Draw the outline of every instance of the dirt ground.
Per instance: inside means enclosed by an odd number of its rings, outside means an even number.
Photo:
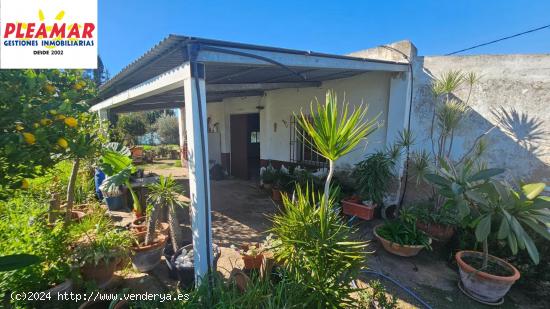
[[[228,247],[229,245],[263,241],[270,226],[269,216],[276,212],[278,206],[271,200],[266,192],[260,189],[256,183],[231,179],[211,182],[213,242],[222,247],[218,267],[220,272],[226,275],[234,268],[242,268],[242,262],[238,254]],[[433,308],[483,308],[487,307],[470,299],[460,292],[457,286],[458,274],[447,262],[447,258],[439,256],[433,252],[424,251],[414,258],[404,258],[389,254],[373,239],[372,228],[382,221],[358,221],[351,222],[359,228],[362,240],[369,241],[369,253],[364,257],[369,270],[376,271],[391,277],[413,291]],[[168,278],[168,270],[163,261],[152,273],[142,274],[129,272],[125,274],[124,286],[151,291],[174,288],[177,282]],[[174,167],[174,161],[165,160],[161,162],[144,166],[146,173],[150,172],[161,175],[173,175],[184,187],[188,186],[186,168]],[[399,308],[422,308],[421,304],[391,282],[374,274],[364,274],[361,279],[367,282],[373,279],[379,279],[386,287],[389,293],[399,297]],[[501,308],[519,308],[516,304],[522,304],[521,308],[545,308],[536,305],[534,300],[527,299],[518,289],[512,288]],[[183,208],[178,214],[182,227],[186,233],[186,240],[191,241],[188,210]],[[187,200],[186,196],[181,199]]]

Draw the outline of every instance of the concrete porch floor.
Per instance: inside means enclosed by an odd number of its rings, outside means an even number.
[[[232,244],[236,245],[253,242],[261,242],[265,237],[271,225],[269,217],[278,211],[278,207],[269,197],[267,193],[259,188],[258,183],[232,179],[219,181],[211,181],[213,242],[221,246],[221,255],[216,269],[226,277],[233,268],[243,268],[243,263],[238,253],[228,247]],[[436,308],[482,308],[485,307],[469,299],[460,292],[456,286],[458,278],[456,271],[450,268],[444,260],[432,252],[422,251],[419,256],[412,258],[405,258],[394,256],[388,253],[373,239],[372,228],[383,221],[377,220],[367,222],[358,220],[354,222],[360,230],[361,240],[370,242],[367,250],[371,252],[364,257],[369,269],[379,271],[396,279],[414,291],[422,298]],[[142,279],[127,281],[128,277],[124,278],[126,282],[139,282],[139,284],[124,284],[125,286],[140,289],[144,288],[143,282],[147,280],[146,289],[175,289],[176,282],[167,278],[168,269],[163,263],[149,274],[134,274]],[[172,175],[187,190],[188,185],[186,168],[170,167],[171,162],[161,162],[162,168],[156,168],[158,164],[146,165],[145,171],[167,176]],[[416,301],[388,282],[381,280],[386,286],[389,292],[399,298],[398,308],[416,308],[421,307]],[[186,241],[191,241],[191,234],[188,207],[178,211],[178,217],[185,232]],[[513,288],[502,308],[514,308],[516,303],[525,303],[525,296]],[[366,275],[360,278],[365,281],[376,279],[376,276]],[[182,195],[182,200],[188,201],[187,197]],[[537,305],[529,307],[538,309]]]

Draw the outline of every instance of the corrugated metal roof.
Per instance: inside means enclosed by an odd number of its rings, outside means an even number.
[[[169,35],[140,57],[124,68],[110,80],[100,87],[98,98],[92,104],[96,103],[119,93],[172,69],[188,60],[187,50],[190,44],[197,44],[203,46],[252,50],[337,59],[357,60],[363,62],[394,64],[404,65],[403,63],[320,53],[255,45],[230,42],[176,35]],[[224,84],[263,83],[314,81],[322,82],[328,80],[349,77],[365,72],[364,71],[322,68],[286,68],[278,66],[246,66],[240,65],[208,63],[206,67],[206,84]],[[131,105],[142,104],[146,106],[155,106],[170,99],[162,94],[137,102],[132,102]],[[219,101],[225,97],[239,95],[232,91],[225,93],[207,93],[207,101]],[[168,105],[173,105],[182,100],[183,91],[180,91],[178,101]],[[259,91],[249,92],[242,95],[254,95]],[[291,73],[291,71],[299,73],[299,75]]]

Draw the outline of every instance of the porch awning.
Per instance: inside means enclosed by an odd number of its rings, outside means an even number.
[[[107,110],[115,113],[157,109],[180,108],[179,121],[180,147],[187,145],[190,205],[196,282],[205,277],[212,265],[212,256],[211,211],[206,103],[230,97],[255,96],[261,95],[268,90],[287,88],[318,87],[323,81],[348,77],[371,71],[406,72],[409,68],[407,63],[384,61],[276,48],[171,35],[124,69],[101,87],[99,96],[92,104],[91,110],[99,112],[100,116],[104,119]]]
[[[113,112],[126,112],[144,110],[163,109],[180,107],[184,105],[183,76],[179,71],[183,64],[191,60],[205,64],[206,102],[220,101],[225,98],[263,95],[264,91],[285,88],[317,87],[324,81],[348,77],[371,71],[379,71],[400,72],[409,70],[406,63],[352,57],[237,43],[174,35],[170,35],[103,85],[101,86],[98,98],[93,102],[92,112],[107,108]]]

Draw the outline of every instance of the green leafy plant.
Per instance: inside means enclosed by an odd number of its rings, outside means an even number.
[[[132,173],[136,172],[136,169],[132,162],[130,149],[118,143],[113,142],[108,144],[101,150],[102,154],[100,159],[101,163],[101,169],[108,177],[105,179],[100,188],[107,195],[118,194],[122,185],[126,186],[130,192],[132,197],[134,210],[138,215],[142,214],[141,204],[137,195],[132,188],[130,181],[130,177]]]
[[[474,191],[490,181],[492,177],[496,176],[504,172],[504,169],[496,168],[486,168],[475,164],[474,160],[467,160],[461,164],[453,164],[450,160],[441,159],[437,173],[427,173],[424,178],[434,185],[437,189],[438,194],[445,198],[445,207],[457,209],[458,220],[461,220],[470,214],[470,209],[467,197],[473,194]]]
[[[308,189],[297,187],[292,201],[288,196],[283,195],[284,210],[282,214],[274,216],[272,232],[280,241],[280,245],[274,248],[276,258],[283,263],[288,272],[291,279],[298,283],[306,286],[312,295],[311,303],[305,305],[312,307],[339,307],[352,302],[349,295],[353,290],[350,286],[350,282],[354,280],[363,266],[365,243],[351,240],[356,236],[356,230],[346,225],[336,211],[323,211],[323,196],[310,193]],[[334,201],[329,201],[327,205],[332,205]]]
[[[403,210],[402,210],[399,218],[391,221],[386,221],[383,225],[376,229],[377,234],[388,241],[404,246],[405,245],[413,246],[420,245],[430,249],[430,241],[429,237],[416,227],[416,217],[412,214]]]
[[[130,145],[134,145],[137,141],[137,137],[144,135],[147,131],[147,125],[145,115],[140,113],[122,114],[117,121],[115,130],[118,130],[120,135],[125,142]]]
[[[183,188],[176,183],[172,176],[167,177],[163,176],[159,176],[159,181],[148,186],[149,192],[148,200],[153,206],[147,222],[147,232],[145,240],[145,245],[149,245],[153,241],[156,227],[160,211],[166,206],[168,209],[168,219],[170,228],[170,232],[174,253],[178,248],[178,244],[181,244],[182,238],[181,231],[177,217],[176,211],[176,207],[182,207],[187,206],[180,200],[179,196],[184,193]]]
[[[356,166],[352,174],[355,180],[358,191],[362,198],[372,201],[380,206],[383,201],[384,195],[388,187],[390,181],[393,176],[393,170],[397,161],[384,151],[379,151],[370,155],[364,160],[356,164]]]
[[[482,185],[474,191],[467,193],[467,198],[470,203],[471,213],[475,218],[470,226],[474,228],[477,241],[483,243],[483,268],[487,268],[488,260],[488,239],[491,233],[495,234],[497,239],[506,241],[513,254],[517,254],[518,249],[526,250],[534,263],[538,265],[540,258],[539,253],[531,237],[526,231],[525,226],[550,241],[550,233],[548,229],[550,222],[550,197],[540,196],[545,187],[544,183],[523,184],[520,190],[516,191],[508,185],[498,181],[494,181]]]
[[[0,272],[0,296],[9,291],[43,291],[72,277],[72,273],[69,258],[70,254],[69,247],[70,242],[67,229],[59,222],[49,227],[47,222],[48,202],[26,194],[17,194],[8,201],[0,202],[0,251],[2,255],[27,254],[40,257],[40,262],[26,267],[8,271]]]
[[[373,280],[368,283],[368,287],[362,290],[358,294],[358,308],[372,308],[391,309],[398,308],[398,299],[395,295],[389,296],[383,284],[378,280]]]
[[[262,167],[260,171],[260,177],[261,179],[263,184],[272,184],[274,183],[277,176],[277,172],[275,168],[270,164],[266,167]]]
[[[122,229],[116,228],[109,219],[98,213],[99,214],[87,216],[82,224],[74,228],[71,232],[74,241],[72,259],[78,266],[91,265],[97,265],[101,263],[109,264],[119,259],[129,255],[129,249],[133,241],[132,236],[129,231]]]
[[[160,139],[163,144],[179,144],[179,132],[178,119],[174,116],[166,115],[160,117],[156,120],[155,127],[157,133]]]
[[[295,116],[300,126],[304,132],[297,130],[298,134],[304,135],[304,140],[308,141],[319,153],[329,161],[329,171],[325,182],[324,193],[324,202],[328,204],[330,191],[330,184],[334,171],[334,162],[338,159],[354,149],[380,126],[377,120],[378,116],[371,120],[367,119],[368,106],[361,105],[350,113],[348,106],[350,105],[344,101],[342,111],[338,106],[338,100],[337,95],[333,90],[328,90],[326,94],[326,100],[324,104],[316,102],[316,109],[312,101],[310,108],[310,115],[307,115],[302,112]]]
[[[420,220],[425,223],[432,224],[439,224],[451,226],[460,224],[457,211],[451,204],[444,204],[439,210],[435,211],[433,209],[433,204],[432,200],[427,202],[422,202],[413,204],[407,207],[408,210],[416,216],[418,220]]]
[[[35,255],[25,254],[11,254],[13,255],[0,256],[0,272],[9,271],[19,269],[39,263],[41,261],[40,257]]]
[[[4,70],[0,72],[0,143],[0,198],[6,198],[12,195],[15,189],[26,189],[28,180],[44,174],[59,161],[65,159],[64,155],[75,137],[80,136],[78,122],[88,109],[86,101],[94,96],[96,87],[92,80],[81,70]]]

